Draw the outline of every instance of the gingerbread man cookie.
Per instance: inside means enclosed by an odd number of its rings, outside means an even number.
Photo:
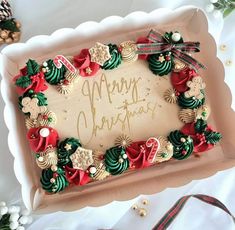
[[[39,99],[35,98],[26,97],[22,99],[22,107],[23,105],[22,111],[25,113],[30,113],[30,119],[37,119],[37,118],[39,114],[44,112],[46,111],[46,107],[44,106],[39,106],[38,104],[38,100]]]
[[[200,91],[204,89],[205,89],[206,85],[203,81],[201,77],[199,76],[195,76],[197,77],[193,77],[192,80],[187,82],[187,85],[190,89],[184,93],[185,97],[187,98],[194,97],[198,99],[203,99],[204,96],[202,92]]]

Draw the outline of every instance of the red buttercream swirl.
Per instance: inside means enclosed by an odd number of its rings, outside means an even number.
[[[58,134],[56,130],[50,127],[44,126],[40,126],[42,127],[33,128],[29,129],[28,133],[27,134],[27,138],[29,142],[32,151],[37,152],[41,152],[45,151],[48,146],[56,147],[59,137]],[[49,130],[49,135],[45,137],[41,136],[40,131],[40,130],[44,128],[45,128]]]
[[[187,69],[184,69],[179,72],[172,72],[171,75],[171,81],[174,89],[179,92],[181,93],[187,91],[189,89],[187,85],[187,82],[191,80],[194,76],[197,76],[197,72],[196,74],[195,70],[189,68],[185,68]]]
[[[92,76],[96,74],[100,68],[100,65],[94,62],[91,62],[91,58],[88,49],[82,49],[79,55],[75,56],[74,57],[74,66],[79,69],[79,74],[84,77]]]
[[[45,79],[44,77],[44,73],[42,72],[40,72],[32,76],[30,76],[31,82],[31,83],[28,87],[24,88],[17,86],[16,85],[16,90],[19,95],[21,95],[28,91],[28,90],[32,90],[36,93],[38,93],[47,90],[48,86],[47,87]],[[16,82],[17,79],[28,74],[27,71],[27,67],[25,67],[20,70],[20,74],[14,77],[13,81]]]
[[[136,43],[139,44],[143,44],[141,43],[146,44],[152,43],[147,37],[140,37],[138,38]],[[147,59],[149,55],[150,54],[140,54],[139,53],[138,58],[143,60],[147,60]]]
[[[148,148],[145,143],[147,142],[143,141],[139,141],[137,142],[133,142],[130,146],[126,148],[126,153],[130,162],[130,167],[133,168],[143,168],[147,167],[151,165],[151,163],[147,160],[151,150],[151,148]]]
[[[213,148],[215,146],[212,144],[207,143],[205,136],[203,133],[196,133],[195,128],[195,122],[191,123],[189,123],[184,126],[181,130],[181,131],[183,134],[191,136],[193,140],[194,147],[194,151],[195,153],[207,151]],[[209,126],[207,126],[206,131],[213,131],[211,127]]]
[[[89,181],[90,183],[90,178],[88,173],[82,170],[72,168],[67,165],[66,165],[64,169],[65,169],[65,174],[67,179],[70,184],[80,185],[84,185],[88,183]]]

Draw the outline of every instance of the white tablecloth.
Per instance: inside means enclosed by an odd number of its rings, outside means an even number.
[[[49,229],[81,229],[85,230],[102,228],[125,229],[150,229],[164,214],[175,202],[177,199],[186,194],[200,193],[214,196],[218,198],[235,214],[235,167],[206,179],[198,181],[194,181],[185,186],[173,189],[168,189],[160,193],[143,197],[149,199],[150,203],[146,208],[149,211],[147,217],[141,218],[130,208],[132,204],[141,201],[141,196],[133,200],[122,202],[113,202],[105,206],[97,208],[87,208],[71,213],[65,213],[59,212],[41,216],[37,216],[35,221],[28,229],[32,230]],[[91,0],[60,0],[54,1],[42,0],[38,1],[26,0],[12,0],[11,2],[15,17],[23,23],[22,36],[22,42],[35,35],[44,34],[49,34],[57,29],[65,27],[75,27],[81,23],[90,20],[100,20],[111,15],[115,15],[124,16],[131,12],[139,10],[149,12],[160,7],[166,7],[175,8],[187,4],[195,5],[204,8],[209,1],[203,0],[194,1],[178,0],[173,1],[169,0],[160,1],[154,0],[101,0],[97,1]],[[196,200],[192,198],[178,217],[173,223],[170,229],[226,229],[235,229],[230,217],[220,210]],[[3,103],[1,98],[0,103],[0,132],[1,136],[0,141],[0,200],[5,200],[10,203],[21,202],[20,186],[14,175],[13,168],[13,158],[9,152],[7,145],[7,130],[3,120]],[[209,24],[209,30],[215,38],[218,45],[222,44],[226,44],[228,50],[223,52],[218,49],[218,55],[222,61],[231,60],[235,63],[235,32],[234,27],[235,13],[224,20],[220,17],[215,19],[212,14],[208,14]],[[235,92],[235,64],[226,67],[226,80],[234,96]],[[233,99],[233,108],[235,108],[235,103]]]

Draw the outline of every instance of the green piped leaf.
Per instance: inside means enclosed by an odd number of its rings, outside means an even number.
[[[23,76],[19,78],[18,78],[15,83],[18,87],[25,88],[27,88],[32,82],[29,76]]]
[[[26,63],[27,67],[27,71],[29,76],[32,76],[38,73],[40,68],[40,67],[36,61],[29,59],[30,60]]]
[[[211,144],[215,144],[219,142],[220,141],[222,137],[221,133],[212,131],[205,131],[204,136],[205,134],[206,141]]]

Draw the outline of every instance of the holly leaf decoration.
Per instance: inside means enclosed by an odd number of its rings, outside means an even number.
[[[32,82],[29,76],[27,75],[28,76],[23,76],[17,79],[15,83],[18,87],[25,88],[27,88]]]
[[[29,76],[31,76],[36,75],[39,71],[40,67],[36,61],[29,59],[29,60],[26,64],[27,68],[27,72]]]
[[[11,19],[5,20],[0,22],[0,28],[3,30],[8,30],[12,32],[20,32],[19,28],[17,28],[15,20],[13,18]]]
[[[198,133],[202,133],[206,130],[207,126],[207,122],[205,120],[201,119],[197,119],[197,120],[194,126],[196,132]]]
[[[205,131],[205,133],[204,133],[207,143],[211,144],[215,144],[214,145],[221,140],[222,136],[221,133],[212,131]]]

